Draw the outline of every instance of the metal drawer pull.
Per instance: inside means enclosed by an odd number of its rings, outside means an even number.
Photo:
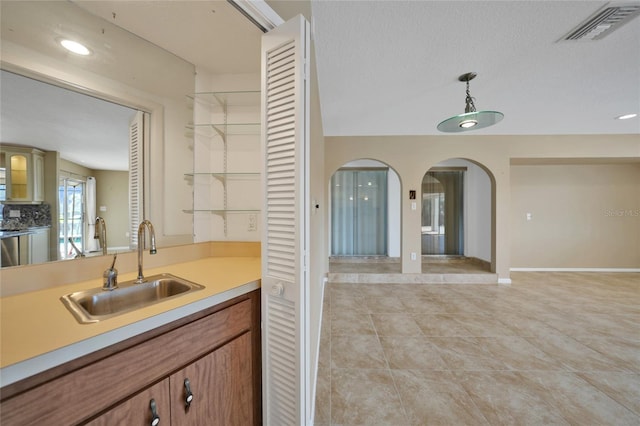
[[[156,403],[154,399],[151,399],[150,404],[150,409],[152,414],[151,425],[152,426],[156,426],[160,423],[160,418],[157,413],[157,408]]]
[[[185,403],[187,408],[190,407],[191,403],[193,400],[193,394],[190,388],[190,382],[188,378],[185,378],[184,383],[186,395],[185,396]]]

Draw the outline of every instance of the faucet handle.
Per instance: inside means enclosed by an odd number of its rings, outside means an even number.
[[[117,281],[117,277],[118,273],[117,269],[114,268],[117,256],[117,252],[114,256],[113,261],[110,268],[106,269],[103,274],[103,290],[107,291],[111,291],[118,288]]]

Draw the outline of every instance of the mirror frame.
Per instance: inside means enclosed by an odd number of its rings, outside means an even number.
[[[152,196],[151,187],[151,182],[163,182],[161,169],[164,162],[164,149],[155,149],[153,155],[159,168],[151,164],[151,146],[163,148],[164,138],[164,106],[154,101],[133,94],[129,91],[117,87],[117,82],[108,83],[97,78],[95,80],[84,78],[67,71],[48,69],[50,73],[46,74],[34,69],[42,68],[42,64],[37,61],[26,58],[10,61],[4,56],[0,62],[0,69],[89,96],[116,103],[148,113],[150,118],[143,145],[143,217],[161,224],[164,218],[163,205],[163,197],[164,191],[155,191],[160,197]],[[48,262],[66,261],[74,259],[55,259]]]

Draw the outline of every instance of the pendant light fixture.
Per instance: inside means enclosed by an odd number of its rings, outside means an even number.
[[[502,120],[504,116],[501,112],[493,111],[477,111],[474,102],[474,98],[470,96],[469,82],[477,76],[473,71],[459,76],[458,80],[462,82],[466,82],[466,87],[465,112],[440,122],[437,127],[439,131],[451,133],[458,132],[462,132],[484,128],[495,124]]]

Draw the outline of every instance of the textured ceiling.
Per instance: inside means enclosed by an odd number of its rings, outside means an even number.
[[[608,2],[598,1],[312,1],[301,1],[268,1],[284,19],[303,11],[311,21],[316,57],[324,131],[326,135],[373,135],[440,134],[435,126],[444,119],[464,111],[465,86],[457,80],[458,75],[471,71],[479,74],[471,83],[471,92],[478,110],[499,110],[506,116],[498,125],[465,134],[640,134],[640,118],[622,121],[613,118],[626,113],[640,112],[640,18],[636,19],[601,40],[590,42],[557,42],[560,38]],[[82,8],[115,24],[200,67],[215,73],[255,73],[259,71],[260,31],[225,1],[179,1],[76,1]],[[4,121],[3,137],[9,129]]]
[[[636,19],[601,40],[590,42],[558,42],[570,30],[608,3],[603,1],[343,1],[275,1],[268,1],[285,20],[300,11],[311,17],[317,64],[324,133],[328,135],[440,134],[435,127],[442,120],[464,111],[465,86],[456,79],[463,73],[474,71],[479,75],[470,85],[478,110],[497,110],[505,113],[505,119],[495,126],[466,134],[615,134],[640,133],[640,118],[622,121],[613,118],[626,113],[640,111],[640,19]],[[260,32],[222,1],[198,1],[157,2],[82,2],[82,6],[195,64],[215,72],[224,64],[230,72],[257,72]],[[207,22],[223,17],[224,26]]]
[[[495,126],[466,134],[607,134],[640,133],[640,118],[623,121],[613,119],[625,113],[640,112],[640,18],[632,21],[601,40],[589,42],[558,42],[564,35],[608,2],[596,1],[312,1],[313,24],[324,130],[326,135],[442,134],[435,128],[440,121],[464,111],[465,85],[457,80],[458,75],[471,71],[479,74],[471,83],[471,92],[478,110],[498,110],[505,114],[504,120]]]

